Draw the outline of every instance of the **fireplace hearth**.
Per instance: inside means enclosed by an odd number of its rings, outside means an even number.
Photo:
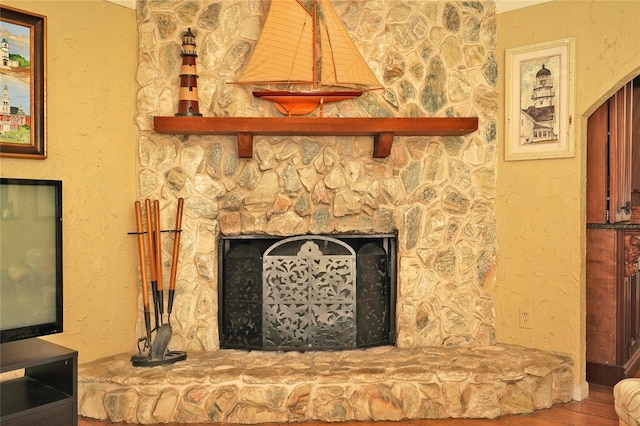
[[[569,356],[515,346],[498,345],[486,347],[448,347],[403,348],[388,346],[363,350],[288,352],[225,350],[213,352],[190,353],[188,359],[168,366],[149,369],[133,368],[126,353],[79,366],[79,412],[81,416],[119,422],[146,424],[169,423],[206,423],[247,424],[315,421],[330,422],[359,421],[406,421],[412,419],[473,418],[494,418],[501,415],[523,414],[571,400],[573,390],[572,361]]]
[[[304,351],[354,349],[395,344],[396,235],[353,235],[343,236],[311,235],[288,237],[272,237],[261,235],[237,237],[221,237],[219,253],[219,327],[221,348],[281,351],[291,350]]]

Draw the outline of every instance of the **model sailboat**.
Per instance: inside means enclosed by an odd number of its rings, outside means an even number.
[[[295,86],[308,89],[296,90],[271,90],[253,91],[253,96],[274,102],[277,110],[286,115],[305,115],[321,106],[321,116],[323,103],[341,101],[358,97],[366,90],[383,88],[354,45],[328,0],[313,0],[309,11],[300,0],[271,0],[270,8],[261,34],[249,62],[236,84],[257,84]]]

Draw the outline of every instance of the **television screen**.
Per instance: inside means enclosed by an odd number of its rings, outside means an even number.
[[[0,342],[5,342],[62,332],[62,181],[0,178]]]

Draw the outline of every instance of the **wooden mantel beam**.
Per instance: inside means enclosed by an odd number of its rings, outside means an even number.
[[[470,133],[478,129],[478,117],[473,117],[363,118],[290,117],[163,117],[155,116],[154,121],[154,128],[156,132],[163,134],[188,135],[236,135],[238,144],[238,155],[242,158],[252,158],[253,135],[292,136],[374,136],[373,158],[383,158],[389,156],[394,136],[458,136]]]

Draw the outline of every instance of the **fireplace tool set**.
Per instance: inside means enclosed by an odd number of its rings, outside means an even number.
[[[164,322],[164,294],[162,270],[160,215],[159,200],[154,200],[153,205],[149,199],[145,199],[145,207],[147,231],[143,230],[141,201],[135,201],[135,209],[140,267],[144,318],[146,335],[138,339],[138,353],[131,357],[132,365],[139,367],[150,367],[160,365],[169,364],[186,359],[186,352],[180,351],[168,351],[167,348],[172,335],[170,320],[174,300],[183,206],[184,201],[181,197],[178,201],[175,230],[168,232],[174,232],[174,239],[167,305],[167,321]],[[149,292],[152,296],[155,324],[155,328],[151,328],[151,316]],[[149,265],[150,287],[147,278],[147,256]],[[145,235],[148,248],[145,251]]]

